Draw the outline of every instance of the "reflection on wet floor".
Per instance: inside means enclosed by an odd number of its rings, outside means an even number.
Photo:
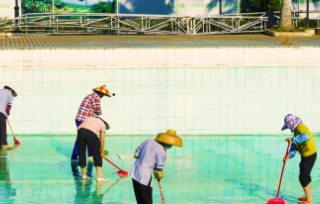
[[[0,150],[0,203],[10,203],[12,197],[16,196],[16,189],[12,187],[12,185],[10,179],[10,171],[8,163],[8,156],[9,150]],[[15,143],[14,148],[15,149],[19,147]]]
[[[173,148],[168,151],[168,156],[165,166],[165,176],[161,182],[165,199],[169,203],[233,203],[237,204],[244,203],[264,203],[271,198],[276,197],[278,184],[282,166],[282,159],[287,146],[282,137],[185,137],[183,148]],[[87,162],[86,173],[93,179],[82,180],[80,167],[70,161],[70,155],[74,142],[74,137],[20,137],[21,146],[11,151],[2,150],[0,157],[0,203],[135,203],[134,195],[131,178],[120,178],[115,167],[104,161],[103,166],[103,175],[111,181],[108,182],[96,182],[96,172],[92,162]],[[131,155],[137,147],[146,137],[107,137],[105,143],[110,153],[108,157],[111,161],[125,170],[130,172],[134,163],[133,159],[120,160],[116,154]],[[303,192],[298,180],[300,156],[297,154],[296,158],[287,163],[282,184],[280,197],[285,199],[288,203],[297,203],[296,198],[302,196]],[[317,161],[312,173],[312,191],[314,203],[320,202],[320,162]],[[154,203],[161,203],[161,197],[158,186],[155,180],[153,192]],[[317,146],[320,147],[320,138],[315,138]]]

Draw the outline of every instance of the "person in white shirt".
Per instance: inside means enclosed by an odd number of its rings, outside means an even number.
[[[79,166],[81,167],[82,175],[82,179],[87,179],[86,170],[85,172],[86,162],[86,145],[88,145],[93,155],[94,164],[96,168],[97,174],[97,181],[109,181],[109,179],[104,178],[101,171],[102,165],[102,159],[104,156],[103,151],[104,147],[104,143],[105,131],[110,128],[104,116],[100,115],[100,116],[86,118],[83,122],[78,128],[77,144],[79,156]],[[99,142],[98,134],[100,134],[100,140]]]
[[[4,89],[0,89],[0,142],[1,148],[5,148],[12,149],[12,147],[8,145],[7,140],[6,121],[7,117],[10,115],[10,111],[12,106],[13,98],[17,96],[17,94],[14,90],[12,85],[7,85],[3,87],[5,88]]]
[[[167,150],[173,146],[171,145],[182,147],[182,139],[176,135],[176,130],[169,129],[166,133],[159,133],[155,139],[148,139],[143,142],[136,150],[134,155],[137,159],[130,174],[131,179],[132,178],[134,190],[136,198],[138,204],[153,204],[152,194],[152,190],[153,186],[152,181],[152,171],[156,179],[160,181],[160,180],[164,175],[163,169],[167,154]]]

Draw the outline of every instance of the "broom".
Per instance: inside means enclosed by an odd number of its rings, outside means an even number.
[[[128,172],[121,169],[109,160],[105,157],[103,157],[106,161],[107,159],[107,161],[118,169],[120,170],[117,172],[120,176],[121,175],[127,176],[128,174]]]
[[[20,145],[21,143],[15,136],[13,132],[12,128],[8,119],[7,120],[7,121],[13,136],[13,140],[14,140],[16,144]]]
[[[286,204],[286,201],[283,199],[279,199],[279,197],[278,199],[280,190],[282,178],[284,170],[284,169],[286,162],[284,162],[281,175],[280,181],[278,189],[277,197],[269,200],[266,204]],[[290,145],[290,143],[289,141],[286,153],[286,157],[287,157]]]
[[[162,188],[160,182],[160,180],[158,180],[159,187],[162,199],[162,203],[165,204],[165,201]]]

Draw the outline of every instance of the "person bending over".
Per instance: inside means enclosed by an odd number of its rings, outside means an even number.
[[[167,150],[173,146],[171,145],[182,147],[182,139],[176,135],[176,130],[169,129],[166,133],[159,133],[155,139],[148,139],[143,142],[137,149],[134,154],[134,157],[137,159],[135,163],[131,172],[130,177],[132,178],[133,186],[136,198],[138,204],[153,204],[152,194],[152,190],[153,186],[152,181],[152,171],[156,179],[160,181],[160,180],[164,175],[163,169],[167,154]]]
[[[13,86],[11,85],[8,85],[4,86],[4,89],[0,89],[0,146],[1,148],[5,148],[12,149],[12,147],[8,145],[7,140],[6,121],[7,117],[10,115],[10,111],[12,106],[13,98],[17,96],[17,94],[14,90]]]
[[[86,145],[88,145],[91,150],[93,155],[94,165],[96,167],[97,175],[97,181],[109,181],[109,179],[103,178],[101,170],[102,166],[102,162],[104,143],[105,131],[110,128],[103,115],[95,117],[88,117],[78,128],[77,144],[79,155],[79,166],[81,167],[82,175],[82,179],[87,179],[86,170],[85,172],[86,162]],[[98,134],[100,134],[100,140],[99,142]]]
[[[111,97],[111,96],[105,85],[101,86],[93,89],[93,93],[90,94],[85,97],[81,103],[76,118],[75,117],[76,126],[79,127],[83,122],[86,118],[91,117],[102,115],[100,104],[100,99],[103,98],[106,94],[106,96]],[[78,162],[78,153],[77,142],[76,140],[72,154],[71,161],[74,162]],[[88,155],[90,162],[92,159],[92,154],[90,148],[88,148]]]
[[[300,153],[301,157],[300,168],[300,172],[299,179],[305,193],[305,197],[298,198],[299,201],[302,201],[302,204],[313,204],[311,193],[311,178],[310,174],[317,158],[316,147],[313,136],[307,126],[303,124],[301,118],[291,115],[293,114],[288,114],[284,120],[285,123],[281,130],[290,129],[294,134],[293,138],[289,137],[285,140],[291,143],[290,149],[287,156],[283,158],[285,163],[290,159],[294,157],[297,151]]]

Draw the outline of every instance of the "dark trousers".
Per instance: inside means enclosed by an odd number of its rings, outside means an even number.
[[[79,154],[78,151],[77,142],[76,140],[74,147],[72,154],[72,155],[71,159],[74,160],[76,160],[77,159]],[[92,153],[89,147],[88,148],[88,156],[91,157],[92,157]],[[76,121],[76,126],[79,127],[82,123],[81,121]]]
[[[100,149],[100,141],[95,133],[89,130],[82,128],[81,127],[78,131],[77,141],[77,145],[79,153],[79,166],[84,167],[86,166],[86,144],[88,145],[92,152],[95,166],[102,167],[102,159]]]
[[[153,203],[152,192],[153,187],[150,187],[152,180],[151,178],[148,185],[148,186],[141,184],[133,179],[132,178],[134,190],[136,198],[138,204],[151,204]]]
[[[8,144],[7,141],[7,137],[6,122],[7,117],[2,113],[0,113],[0,148],[2,144],[3,145],[7,145]]]
[[[299,180],[302,186],[305,187],[312,181],[311,176],[311,172],[317,157],[317,153],[316,153],[312,155],[307,157],[301,157],[301,161],[299,167],[300,165],[300,171]]]

